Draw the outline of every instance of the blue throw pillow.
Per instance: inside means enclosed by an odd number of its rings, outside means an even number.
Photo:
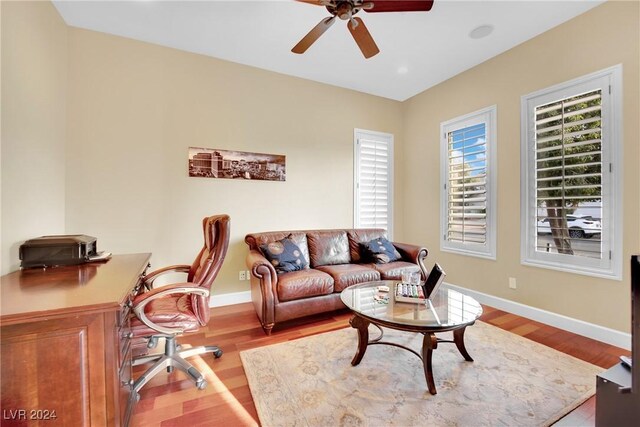
[[[283,239],[259,246],[260,248],[266,258],[274,267],[278,274],[300,270],[307,268],[308,264],[302,252],[292,239],[288,238]]]
[[[380,264],[392,262],[401,259],[401,255],[393,245],[393,244],[383,237],[380,237],[360,245],[363,249],[363,258],[371,260],[376,263]]]

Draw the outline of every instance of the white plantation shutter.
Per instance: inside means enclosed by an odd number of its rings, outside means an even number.
[[[495,209],[496,175],[496,142],[495,132],[496,110],[494,106],[450,120],[441,124],[442,140],[441,149],[442,185],[441,208],[441,250],[495,259],[496,237]]]
[[[600,230],[602,217],[602,142],[601,89],[593,91],[539,106],[535,110],[535,153],[537,226],[536,251],[548,252],[552,251],[599,259],[603,256]],[[547,235],[565,236],[552,243]]]
[[[621,142],[620,138],[621,120],[621,66],[616,66],[521,97],[522,140],[521,145],[521,259],[522,264],[620,280],[622,273],[622,217]]]
[[[485,243],[487,230],[487,172],[486,157],[487,147],[485,122],[474,125],[447,133],[448,149],[448,177],[447,182],[448,202],[447,241]]]
[[[392,170],[393,158],[393,135],[361,130],[355,129],[355,204],[354,208],[355,216],[354,220],[356,228],[385,228],[390,238],[392,233],[392,190],[393,174]]]

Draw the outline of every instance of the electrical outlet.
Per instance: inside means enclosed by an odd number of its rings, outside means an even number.
[[[250,280],[251,278],[251,274],[250,270],[247,270],[246,273],[246,280]]]
[[[509,288],[512,289],[516,289],[517,287],[516,278],[512,277],[509,277]]]
[[[239,272],[239,280],[243,281],[247,279],[246,273],[247,272],[243,270]]]

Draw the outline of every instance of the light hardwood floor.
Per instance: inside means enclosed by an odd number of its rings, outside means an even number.
[[[142,426],[254,426],[260,424],[239,356],[239,351],[347,327],[350,315],[347,310],[291,322],[277,329],[268,337],[263,333],[251,303],[212,308],[210,324],[198,333],[183,337],[180,341],[184,346],[219,345],[224,351],[222,358],[214,360],[212,355],[190,358],[191,362],[207,376],[209,386],[204,390],[198,390],[181,372],[161,373],[141,390],[141,398],[135,410],[131,425],[135,427]],[[484,313],[481,320],[596,365],[607,368],[618,362],[619,355],[630,353],[622,349],[489,307],[484,305]],[[558,422],[555,426],[595,426],[595,396]],[[144,367],[135,367],[134,372],[135,379],[144,371]]]

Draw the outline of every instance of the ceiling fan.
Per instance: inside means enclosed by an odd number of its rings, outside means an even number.
[[[297,1],[325,7],[332,16],[325,18],[318,24],[293,47],[292,53],[303,54],[335,21],[336,17],[347,21],[347,27],[365,57],[370,58],[379,53],[379,49],[361,18],[353,16],[362,10],[369,13],[386,12],[399,12],[430,11],[434,0],[310,0],[297,0]]]

